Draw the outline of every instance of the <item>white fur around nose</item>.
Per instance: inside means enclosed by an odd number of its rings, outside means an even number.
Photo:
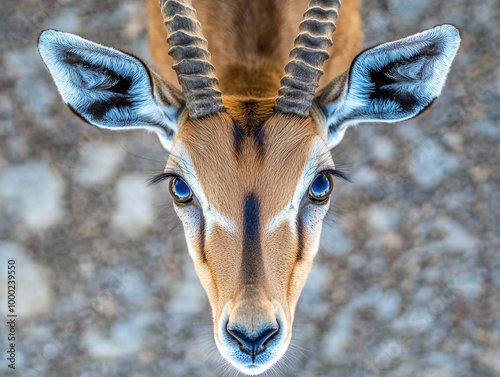
[[[309,158],[300,176],[293,196],[285,208],[281,211],[268,222],[266,228],[266,233],[269,234],[273,232],[280,227],[281,224],[287,221],[293,233],[295,234],[296,230],[295,226],[301,201],[317,173],[317,168],[320,163],[321,156],[323,156],[329,152],[321,138],[317,137],[311,150]],[[323,218],[328,207],[323,205],[320,210],[318,206],[317,211],[313,211],[315,219],[311,219],[306,216],[305,221],[306,226],[318,222],[312,220],[317,220],[318,211],[322,213],[321,219]]]
[[[237,227],[233,221],[219,212],[208,200],[198,178],[194,167],[190,159],[189,155],[182,142],[177,142],[172,153],[180,158],[178,162],[183,173],[183,177],[190,187],[196,197],[202,208],[205,227],[206,237],[209,237],[215,224],[216,224],[225,229],[232,234],[237,234]],[[177,210],[178,213],[185,211],[188,207],[182,207]],[[185,226],[189,228],[189,223],[185,223]],[[182,221],[184,216],[179,215]]]

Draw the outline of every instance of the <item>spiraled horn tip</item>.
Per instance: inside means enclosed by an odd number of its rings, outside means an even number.
[[[294,43],[294,47],[290,54],[290,59],[285,68],[285,75],[281,81],[281,86],[275,107],[276,112],[301,116],[307,116],[309,112],[323,69],[324,62],[329,58],[328,50],[332,44],[332,35],[335,30],[335,22],[338,17],[338,10],[341,4],[339,0],[311,0],[299,28],[299,34]]]
[[[171,47],[168,53],[172,56],[174,63],[172,67],[175,70],[185,98],[190,118],[197,119],[212,114],[224,111],[218,81],[215,75],[215,69],[211,63],[206,40],[203,36],[201,29],[201,25],[197,19],[196,12],[191,5],[191,0],[160,0],[160,5],[165,27],[167,31],[167,41]]]

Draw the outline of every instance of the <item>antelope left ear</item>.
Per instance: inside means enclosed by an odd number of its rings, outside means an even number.
[[[179,115],[185,104],[183,94],[151,70],[138,58],[113,48],[103,46],[84,39],[72,34],[53,30],[47,30],[41,33],[38,42],[39,51],[55,82],[63,100],[73,112],[89,123],[98,127],[116,130],[133,129],[145,129],[156,133],[165,149],[170,150]]]
[[[355,58],[349,70],[334,80],[317,94],[315,101],[325,115],[328,133],[329,148],[333,148],[341,141],[348,126],[356,123],[373,121],[378,122],[397,122],[415,117],[432,104],[443,88],[452,62],[458,51],[461,40],[459,31],[454,25],[445,24],[397,41],[382,44],[364,51]]]

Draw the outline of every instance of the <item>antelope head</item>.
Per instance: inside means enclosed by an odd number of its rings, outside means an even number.
[[[338,0],[312,0],[304,16],[276,98],[246,98],[222,95],[200,26],[189,0],[161,0],[160,3],[176,72],[183,91],[176,89],[137,58],[119,50],[102,46],[67,33],[51,30],[44,31],[39,38],[39,51],[55,82],[64,102],[81,118],[92,125],[113,130],[143,129],[155,132],[164,148],[171,153],[163,173],[154,180],[169,184],[175,210],[183,225],[190,255],[209,300],[213,312],[215,342],[221,354],[233,365],[245,374],[258,374],[266,370],[284,354],[291,340],[295,307],[317,252],[323,219],[328,210],[334,182],[341,174],[336,169],[330,152],[342,139],[348,126],[364,122],[396,122],[414,117],[427,108],[440,93],[460,43],[459,31],[452,25],[442,25],[398,41],[382,44],[364,51],[356,57],[347,71],[321,90],[316,91],[324,62],[328,56],[340,4]]]

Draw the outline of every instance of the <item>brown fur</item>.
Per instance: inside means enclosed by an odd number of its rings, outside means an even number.
[[[236,95],[246,97],[276,97],[288,58],[298,31],[298,26],[310,0],[192,0],[195,9],[208,45],[220,84],[220,89],[224,95]],[[341,7],[332,46],[329,50],[330,58],[326,61],[320,87],[324,86],[348,68],[353,59],[361,50],[361,24],[358,0],[344,0]],[[176,75],[172,68],[173,61],[167,52],[169,48],[166,42],[166,34],[157,0],[148,0],[148,9],[150,41],[150,50],[155,64],[165,78],[178,87]]]
[[[317,136],[314,126],[310,120],[306,122],[285,116],[275,116],[263,125],[264,133],[265,164],[256,163],[257,152],[252,138],[248,137],[243,146],[242,155],[238,164],[233,153],[234,149],[232,132],[233,120],[227,114],[222,114],[200,121],[188,121],[182,128],[177,139],[182,140],[189,154],[194,167],[206,167],[210,163],[210,168],[206,168],[199,172],[198,177],[202,186],[206,189],[207,199],[223,214],[233,217],[235,213],[242,212],[242,206],[241,200],[227,200],[227,187],[231,187],[233,198],[243,198],[245,194],[255,191],[261,193],[263,198],[269,201],[264,204],[265,211],[269,213],[268,217],[279,212],[291,198],[291,195],[308,156],[312,141]],[[282,192],[276,193],[276,186],[281,188]]]
[[[230,109],[240,108],[241,102],[224,98],[230,114],[221,114],[199,121],[188,121],[177,136],[184,144],[209,202],[220,212],[237,223],[240,228],[243,215],[244,199],[251,193],[256,193],[260,202],[260,221],[262,227],[289,202],[310,152],[311,146],[318,133],[311,119],[297,119],[286,116],[275,115],[261,124],[264,135],[264,157],[260,158],[255,144],[251,135],[245,137],[240,157],[236,158],[234,153],[233,136],[234,119],[243,122],[249,119]],[[308,272],[313,259],[305,258],[300,264],[296,261],[297,239],[290,231],[289,226],[283,226],[270,237],[264,234],[264,229],[260,230],[262,242],[265,271],[260,287],[263,294],[249,297],[259,297],[260,304],[269,307],[272,302],[269,298],[278,300],[289,316],[307,275],[300,271]],[[223,229],[217,228],[205,243],[206,265],[198,265],[197,269],[209,270],[202,282],[209,295],[211,303],[218,315],[227,301],[247,296],[244,292],[255,287],[242,286],[235,266],[241,265],[242,235],[234,236]],[[266,118],[272,103],[270,101],[264,111],[253,119],[259,119],[255,124]]]
[[[217,225],[207,237],[201,228],[197,237],[186,237],[197,273],[208,296],[214,315],[214,334],[219,343],[218,324],[225,306],[231,304],[229,323],[244,323],[251,332],[263,323],[275,321],[275,302],[279,303],[286,317],[287,339],[291,336],[294,309],[317,250],[321,226],[308,234],[297,224],[285,222],[269,235],[266,231],[266,224],[288,205],[295,192],[299,178],[309,158],[313,144],[319,138],[324,145],[322,154],[333,165],[320,125],[311,116],[305,118],[274,114],[273,110],[282,75],[309,0],[193,0],[217,73],[226,111],[198,120],[187,120],[181,124],[173,144],[180,142],[187,153],[210,206],[238,226],[236,235]],[[332,56],[325,65],[325,73],[320,84],[325,84],[346,70],[361,46],[360,20],[357,0],[344,0],[330,52]],[[149,0],[151,54],[163,76],[172,83],[178,84],[171,60],[167,53],[166,34],[156,0]],[[256,250],[246,250],[244,232],[244,209],[249,197],[255,197],[258,202],[258,240]],[[176,157],[170,157],[167,168],[176,168]],[[247,279],[252,266],[258,266],[258,271],[251,271],[252,279]]]

